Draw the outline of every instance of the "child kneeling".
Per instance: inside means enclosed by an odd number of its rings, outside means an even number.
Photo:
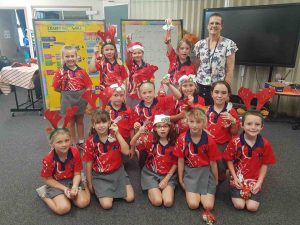
[[[86,161],[87,179],[89,190],[95,193],[102,208],[107,209],[112,208],[114,198],[122,198],[131,203],[134,199],[134,192],[129,180],[127,173],[125,172],[121,157],[121,153],[128,155],[129,153],[129,146],[118,131],[118,126],[115,124],[111,124],[109,113],[104,110],[99,111],[95,111],[91,118],[92,126],[90,135],[87,139],[83,156],[83,160]],[[109,128],[111,131],[115,135],[109,135]]]
[[[84,208],[88,206],[90,202],[90,194],[86,184],[86,182],[81,182],[81,177],[82,163],[79,150],[75,147],[71,147],[71,138],[69,130],[65,128],[55,128],[50,135],[50,144],[52,148],[50,152],[44,157],[41,172],[41,176],[46,184],[36,190],[38,194],[51,210],[57,214],[63,215],[69,212],[71,208],[71,201],[79,208]]]

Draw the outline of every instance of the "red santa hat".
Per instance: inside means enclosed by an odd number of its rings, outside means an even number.
[[[142,44],[143,43],[137,42],[132,42],[128,44],[128,49],[131,53],[132,52],[137,49],[139,49],[143,51],[144,53],[144,48]]]

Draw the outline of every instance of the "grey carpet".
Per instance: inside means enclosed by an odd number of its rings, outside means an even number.
[[[34,189],[42,184],[39,174],[43,155],[49,151],[49,145],[44,130],[47,125],[47,121],[36,113],[16,113],[16,117],[11,117],[9,109],[15,106],[13,94],[6,96],[0,94],[0,185],[0,224],[100,224],[127,225],[136,224],[140,225],[145,224],[151,225],[204,224],[199,217],[199,212],[203,210],[189,210],[186,204],[184,194],[180,189],[176,189],[175,203],[173,207],[169,209],[152,207],[147,200],[147,195],[141,191],[139,182],[140,178],[139,172],[136,162],[130,162],[127,169],[135,190],[136,198],[135,202],[130,204],[120,201],[115,202],[112,210],[102,210],[94,197],[89,207],[85,209],[78,209],[74,207],[68,215],[62,216],[54,215],[39,198]],[[214,212],[217,219],[217,224],[236,225],[247,225],[253,224],[257,225],[294,224],[300,219],[300,207],[299,198],[300,194],[299,181],[300,130],[292,130],[289,123],[266,122],[263,133],[270,141],[273,146],[278,163],[270,168],[265,182],[263,186],[263,197],[260,210],[256,213],[234,210],[229,197],[227,182],[222,184],[217,195]],[[18,92],[26,98],[26,92],[18,88]],[[87,118],[86,124],[90,123]]]

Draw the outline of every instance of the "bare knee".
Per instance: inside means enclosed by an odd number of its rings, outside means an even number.
[[[113,205],[113,201],[111,201],[99,200],[100,204],[102,208],[107,210],[111,209]]]
[[[71,204],[69,203],[70,204],[66,203],[62,203],[62,204],[57,205],[56,211],[55,212],[59,215],[64,215],[70,212],[71,208]]]
[[[149,198],[150,201],[152,205],[158,207],[162,205],[162,199],[156,196],[156,197],[151,196],[153,197]]]
[[[241,199],[232,199],[233,204],[236,209],[241,210],[245,208],[245,201]]]
[[[203,208],[207,210],[212,210],[214,206],[214,202],[206,202],[204,203],[203,204]]]
[[[247,210],[251,212],[256,212],[257,211],[259,207],[259,203],[255,203],[257,204],[246,204]]]
[[[164,206],[170,208],[168,207],[172,207],[173,203],[173,199],[169,198],[163,200],[163,204]]]
[[[79,208],[84,208],[88,206],[90,202],[90,199],[83,199],[81,200],[77,202],[76,201],[76,206]]]
[[[187,204],[188,202],[188,207],[191,209],[195,209],[199,208],[199,206],[200,202],[194,201],[188,201]]]

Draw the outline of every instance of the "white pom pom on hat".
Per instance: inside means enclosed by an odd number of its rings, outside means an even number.
[[[154,125],[158,123],[164,123],[171,124],[170,120],[170,116],[168,116],[163,114],[159,114],[161,115],[155,115],[154,121],[153,124]]]

